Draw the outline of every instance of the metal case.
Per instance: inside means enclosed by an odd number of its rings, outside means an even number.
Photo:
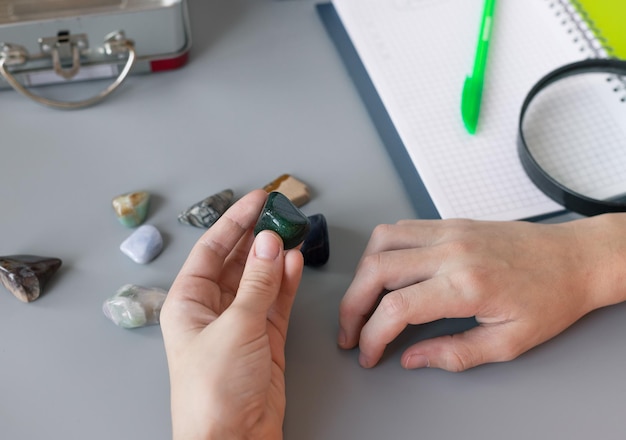
[[[118,88],[129,74],[154,72],[182,67],[187,62],[191,41],[191,34],[186,0],[0,0],[0,89],[12,87],[37,102],[54,107],[67,109],[83,107],[97,103]],[[40,85],[103,78],[114,78],[113,82],[99,94],[86,100],[75,102],[52,101],[32,92],[29,88]]]

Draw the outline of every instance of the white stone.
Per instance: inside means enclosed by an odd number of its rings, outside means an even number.
[[[159,324],[160,312],[167,295],[166,291],[160,288],[150,287],[150,288],[132,284],[128,284],[123,286],[117,291],[115,295],[107,299],[103,305],[103,311],[104,315],[117,325],[124,328],[134,328]]]

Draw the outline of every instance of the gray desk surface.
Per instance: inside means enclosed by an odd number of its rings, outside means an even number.
[[[456,323],[447,322],[412,328],[390,347],[381,366],[369,371],[358,367],[356,351],[343,352],[336,348],[337,308],[373,226],[415,216],[386,153],[309,0],[191,0],[190,5],[195,42],[190,64],[180,71],[131,78],[120,93],[99,106],[67,113],[41,107],[10,91],[0,93],[1,154],[0,165],[0,255],[24,253],[61,257],[65,263],[38,301],[24,305],[6,291],[0,297],[0,438],[15,440],[52,439],[166,439],[170,437],[168,376],[159,326],[130,331],[117,328],[101,314],[101,302],[126,282],[168,288],[201,230],[177,224],[177,212],[212,193],[230,186],[240,195],[288,171],[311,184],[314,200],[304,208],[306,214],[324,213],[330,225],[332,257],[326,268],[306,271],[294,309],[287,349],[288,406],[284,438],[301,440],[422,438],[433,439],[623,438],[626,385],[626,305],[594,312],[558,338],[509,363],[488,365],[458,375],[436,370],[406,371],[399,366],[400,352],[414,341],[445,330]],[[156,195],[148,221],[164,233],[167,245],[161,255],[149,265],[136,265],[117,249],[130,232],[117,222],[110,206],[111,197],[142,188]],[[52,94],[69,93],[66,86],[46,91]],[[92,83],[71,89],[89,91]]]

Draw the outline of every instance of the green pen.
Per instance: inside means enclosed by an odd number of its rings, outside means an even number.
[[[495,0],[485,0],[481,22],[480,31],[473,69],[471,76],[467,76],[465,80],[462,95],[461,110],[463,121],[468,132],[473,135],[476,131],[481,103],[487,56],[493,21],[493,16],[495,5]]]

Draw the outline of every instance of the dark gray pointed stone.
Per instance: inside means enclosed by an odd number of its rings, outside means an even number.
[[[30,302],[36,300],[41,294],[46,283],[49,279],[60,267],[62,263],[61,259],[29,255],[12,255],[8,256],[0,256],[0,280],[4,286],[16,296],[20,300],[24,302]]]
[[[208,197],[201,201],[193,205],[186,210],[180,213],[178,217],[179,222],[201,228],[210,228],[228,208],[232,202],[234,194],[232,190],[227,189]]]

